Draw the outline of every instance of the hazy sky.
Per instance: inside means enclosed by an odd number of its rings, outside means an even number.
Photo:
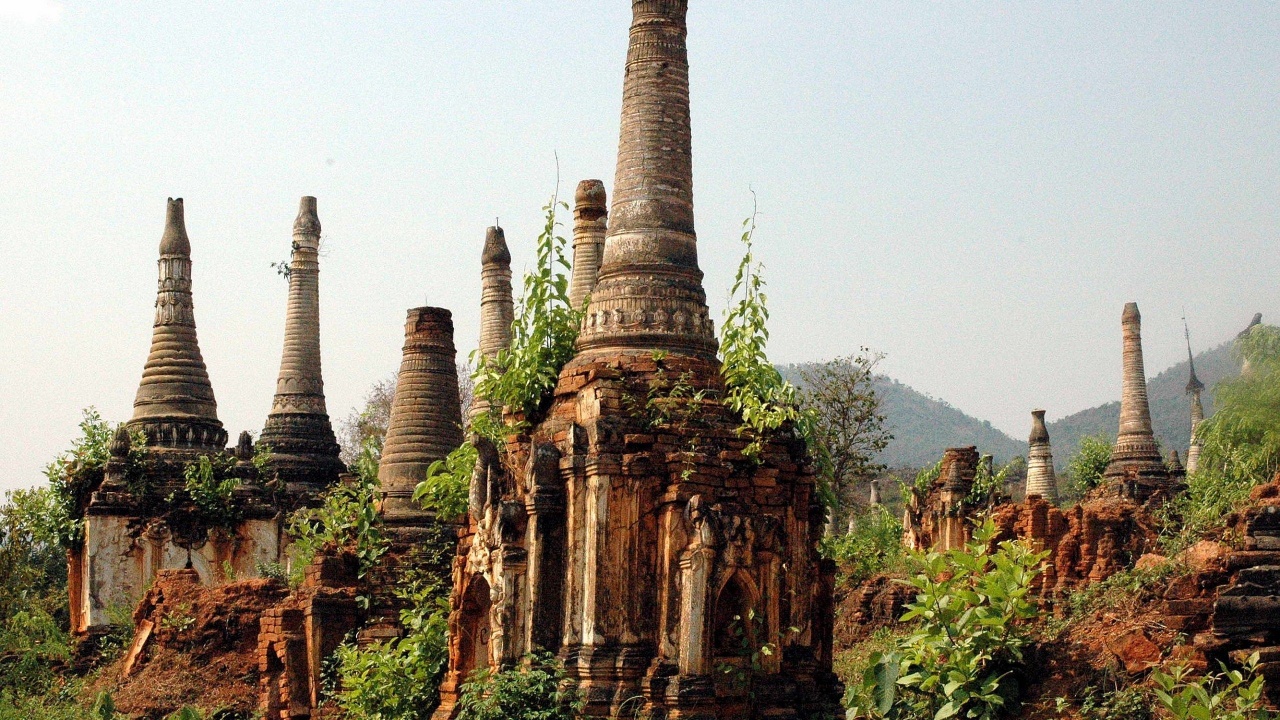
[[[1198,348],[1225,341],[1257,311],[1280,321],[1280,9],[1272,3],[908,3],[693,0],[689,16],[696,203],[701,264],[714,317],[720,318],[754,189],[760,209],[758,252],[767,264],[775,362],[824,359],[868,346],[885,353],[886,373],[1024,438],[1032,406],[1046,407],[1051,419],[1118,397],[1121,305],[1139,301],[1150,375],[1181,358],[1183,306]],[[287,258],[299,195],[317,195],[327,251],[321,263],[324,370],[330,413],[337,420],[359,404],[368,386],[398,368],[405,308],[426,303],[451,308],[464,354],[477,340],[479,254],[485,227],[500,216],[519,272],[529,262],[542,206],[555,189],[558,152],[562,198],[584,177],[612,181],[629,13],[626,0],[403,2],[141,2],[0,0],[0,488],[28,485],[73,436],[81,408],[95,404],[108,419],[127,420],[149,344],[165,197],[183,197],[194,258],[196,317],[222,420],[230,433],[262,429],[278,368],[286,288],[269,263]]]

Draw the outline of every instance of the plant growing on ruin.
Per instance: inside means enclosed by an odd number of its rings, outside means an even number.
[[[940,477],[942,465],[942,461],[940,460],[933,465],[922,469],[917,472],[910,484],[900,481],[901,491],[904,498],[912,498],[918,503],[923,502],[933,485]]]
[[[802,406],[799,391],[767,360],[766,349],[769,337],[767,299],[761,264],[755,261],[753,250],[753,237],[756,226],[754,213],[742,223],[744,230],[741,239],[746,251],[738,267],[730,293],[730,301],[720,331],[721,370],[727,389],[724,403],[743,419],[738,434],[751,438],[743,453],[749,457],[758,458],[769,435],[789,423],[806,442],[821,464],[825,461],[821,446],[815,442],[816,412]]]
[[[234,496],[243,482],[233,474],[237,463],[233,456],[219,455],[201,455],[194,462],[188,463],[184,469],[185,490],[201,518],[212,525],[220,527],[232,527],[242,519],[243,514]]]
[[[1006,496],[1005,489],[1013,473],[1022,468],[1025,464],[1021,457],[1016,457],[996,471],[987,461],[979,462],[970,491],[964,502],[967,507],[974,508],[988,507]]]
[[[300,509],[290,516],[287,531],[292,538],[290,582],[294,584],[300,583],[307,567],[319,551],[325,548],[345,548],[351,550],[359,560],[359,574],[362,578],[385,552],[388,545],[375,502],[378,491],[377,467],[381,444],[375,439],[368,439],[355,465],[356,475],[353,481],[332,486],[321,494],[319,507]]]
[[[1062,494],[1064,498],[1080,499],[1089,491],[1100,484],[1105,470],[1111,459],[1112,443],[1105,435],[1081,437],[1077,453],[1068,462],[1067,475]]]
[[[468,511],[470,482],[478,457],[478,451],[472,443],[464,442],[450,453],[446,458],[432,462],[427,471],[426,478],[415,487],[412,497],[425,509],[435,512],[438,518],[449,522],[461,517]]]
[[[1266,709],[1263,702],[1263,677],[1257,674],[1259,655],[1256,651],[1246,661],[1242,670],[1229,669],[1221,664],[1221,672],[1195,677],[1188,666],[1176,666],[1167,671],[1161,668],[1154,669],[1151,674],[1157,705],[1174,720],[1255,720],[1275,718],[1277,714]]]
[[[494,672],[486,669],[475,672],[463,687],[458,707],[458,720],[574,720],[582,711],[584,703],[575,685],[565,683],[566,676],[563,668],[551,653],[538,652],[525,657],[522,663],[511,669]]]
[[[495,407],[523,413],[527,421],[535,417],[549,398],[563,366],[572,357],[582,317],[582,310],[570,306],[568,295],[570,265],[565,252],[567,240],[558,233],[562,224],[557,219],[557,211],[569,207],[554,196],[544,208],[545,225],[537,240],[535,267],[524,275],[522,293],[515,305],[511,345],[491,359],[476,351],[471,357],[477,366],[474,391],[479,397],[487,398]]]
[[[901,520],[881,504],[867,509],[855,517],[852,528],[848,533],[825,537],[820,542],[819,550],[823,555],[836,561],[842,575],[841,583],[857,584],[892,566],[903,557],[904,549],[902,543],[903,526]]]
[[[439,580],[420,573],[410,573],[395,591],[406,607],[400,613],[400,623],[405,632],[402,637],[361,648],[353,642],[343,643],[334,654],[337,687],[332,692],[333,701],[350,720],[415,720],[428,717],[438,702],[438,684],[447,663],[448,655],[446,637],[449,611],[448,590]]]
[[[990,720],[1001,717],[1016,699],[1017,687],[1013,674],[1022,664],[1025,650],[1031,643],[1029,624],[1038,611],[1030,596],[1030,586],[1047,554],[1034,552],[1020,542],[1003,542],[993,552],[989,545],[997,530],[990,520],[976,529],[969,546],[943,553],[931,552],[920,559],[925,570],[909,581],[920,593],[900,620],[919,621],[911,633],[897,640],[892,651],[874,654],[862,679],[849,717],[901,720],[944,720],[951,717]]]
[[[65,547],[77,546],[83,539],[82,514],[91,493],[102,481],[105,468],[110,458],[110,446],[121,425],[105,421],[94,407],[89,407],[82,411],[82,419],[79,425],[81,435],[73,441],[72,448],[55,458],[44,471],[57,502],[54,519],[57,523],[59,542]],[[146,437],[140,430],[130,430],[130,446],[126,459],[126,487],[139,497],[145,493],[142,465],[147,455]]]

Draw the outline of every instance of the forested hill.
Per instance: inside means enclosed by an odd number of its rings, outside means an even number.
[[[932,398],[902,383],[882,375],[874,378],[873,387],[881,399],[887,425],[895,437],[880,455],[879,461],[892,468],[906,467],[917,468],[938,462],[946,448],[975,445],[981,453],[993,455],[996,462],[1003,463],[1015,456],[1026,454],[1026,443],[1015,440],[985,421],[969,416],[944,401]],[[801,385],[801,365],[787,365],[779,368],[788,380]]]
[[[1148,394],[1155,434],[1165,452],[1176,449],[1183,458],[1190,439],[1190,398],[1184,393],[1189,374],[1188,362],[1183,361],[1148,379]],[[1119,400],[1051,421],[1048,426],[1056,465],[1061,469],[1076,451],[1081,437],[1100,434],[1113,439],[1118,429]],[[1201,395],[1207,416],[1213,413],[1213,389],[1219,381],[1236,376],[1240,373],[1240,364],[1233,351],[1234,340],[1195,356],[1196,374],[1207,388]],[[1116,370],[1116,389],[1119,394],[1119,366]]]
[[[1027,453],[1026,442],[1013,438],[984,421],[965,414],[945,401],[933,398],[884,375],[875,377],[874,388],[881,398],[883,410],[894,438],[878,460],[890,467],[921,467],[937,462],[946,448],[975,445],[980,452],[993,454],[998,463]],[[1177,449],[1184,458],[1189,439],[1189,399],[1185,394],[1189,363],[1184,361],[1148,379],[1148,394],[1156,436],[1165,450]],[[1086,435],[1103,435],[1112,440],[1118,428],[1119,402],[1115,401],[1051,421],[1049,427],[1055,463],[1061,471],[1077,450],[1080,438]],[[1207,416],[1212,413],[1214,386],[1223,379],[1238,376],[1240,367],[1229,342],[1197,355],[1195,359],[1197,375],[1207,387],[1202,396]],[[779,368],[787,379],[800,385],[801,365],[787,365]],[[1119,370],[1115,369],[1117,395],[1119,391]]]

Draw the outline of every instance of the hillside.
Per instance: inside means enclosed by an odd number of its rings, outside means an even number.
[[[1189,372],[1188,363],[1183,361],[1148,379],[1148,394],[1155,434],[1165,451],[1175,449],[1184,457],[1190,438],[1189,412],[1190,400],[1184,391]],[[1061,468],[1076,451],[1082,436],[1101,434],[1114,439],[1119,422],[1119,401],[1080,411],[1049,423],[1048,427],[1054,451],[1055,464]],[[1206,386],[1202,399],[1207,417],[1212,413],[1213,389],[1221,380],[1237,376],[1241,366],[1233,353],[1231,341],[1195,356],[1197,375]]]
[[[880,455],[879,461],[892,468],[904,467],[917,468],[937,462],[946,448],[975,445],[981,453],[993,455],[996,462],[1003,463],[1015,456],[1026,454],[1026,443],[1015,440],[985,421],[969,416],[944,401],[935,399],[891,378],[882,375],[875,378],[873,386],[881,398],[887,425],[895,437]],[[779,368],[787,379],[799,384],[802,365],[790,365]]]

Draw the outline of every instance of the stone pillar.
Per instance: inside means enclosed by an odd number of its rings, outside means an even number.
[[[443,308],[421,307],[408,310],[402,360],[378,473],[383,499],[381,511],[388,525],[416,526],[432,519],[411,497],[416,485],[425,478],[427,469],[432,462],[443,458],[463,441],[451,313]]]
[[[1168,472],[1153,435],[1141,343],[1141,320],[1137,303],[1126,303],[1122,317],[1123,340],[1121,405],[1118,435],[1113,449],[1111,461],[1103,475],[1107,480],[1122,480],[1129,477],[1136,482],[1136,500],[1145,501],[1154,490],[1168,484]]]
[[[1049,502],[1056,502],[1057,498],[1056,480],[1053,463],[1050,439],[1044,420],[1046,410],[1038,409],[1032,411],[1033,423],[1029,439],[1026,491],[1026,496],[1038,495]]]
[[[601,267],[577,344],[582,355],[604,354],[628,349],[663,350],[714,360],[717,346],[708,312],[698,264],[693,210],[688,58],[686,47],[687,0],[632,0],[633,14],[625,73],[618,158],[613,198]]]
[[[169,198],[166,223],[160,246],[158,290],[152,344],[134,404],[134,414],[128,425],[146,432],[148,446],[154,449],[188,451],[193,454],[218,452],[226,449],[227,434],[217,416],[214,394],[198,344],[193,307],[191,247],[185,227],[183,200]]]
[[[273,467],[291,492],[307,491],[315,492],[335,482],[343,468],[339,458],[339,450],[327,412],[323,387],[319,325],[319,276],[318,255],[321,227],[316,208],[316,198],[308,196],[301,198],[298,216],[294,222],[284,343],[275,397],[259,442],[271,450]]]
[[[940,490],[937,507],[930,508],[936,515],[937,524],[933,539],[933,549],[941,552],[962,547],[968,542],[970,535],[969,518],[963,513],[964,503],[971,490],[975,479],[979,457],[975,446],[960,448],[950,448],[945,450],[940,473]]]
[[[602,180],[582,180],[577,187],[575,195],[572,276],[569,289],[569,301],[572,308],[580,308],[596,285],[601,263],[607,226],[606,192]]]

